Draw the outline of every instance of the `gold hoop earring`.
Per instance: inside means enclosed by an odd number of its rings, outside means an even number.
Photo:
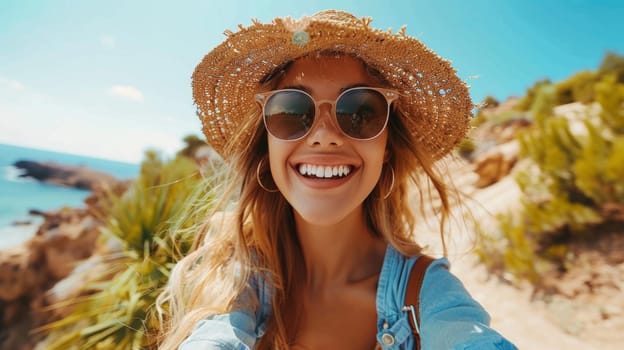
[[[279,192],[279,189],[269,189],[263,185],[263,184],[260,177],[260,169],[262,165],[264,160],[262,158],[261,160],[258,164],[256,172],[256,178],[259,185],[259,186],[267,192],[272,193]]]
[[[388,198],[390,195],[392,193],[395,181],[395,174],[392,166],[390,166],[391,172],[391,185],[389,190],[385,196],[383,198],[384,200]]]

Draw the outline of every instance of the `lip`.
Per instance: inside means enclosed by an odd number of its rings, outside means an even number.
[[[304,163],[317,165],[328,166],[348,165],[355,169],[360,168],[360,163],[353,160],[353,158],[340,155],[311,155],[309,156],[304,156],[298,157],[290,161],[291,167],[295,168],[299,165]]]

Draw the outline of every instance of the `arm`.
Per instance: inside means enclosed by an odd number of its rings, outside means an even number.
[[[270,301],[271,296],[269,286],[260,278],[253,278],[250,282],[251,288],[242,293],[237,299],[237,305],[234,310],[224,314],[213,315],[199,322],[189,337],[180,345],[179,350],[249,350],[254,349],[256,342],[265,332],[266,322],[270,313]],[[250,310],[252,302],[257,295],[259,303],[257,310]]]
[[[255,315],[242,311],[234,311],[224,314],[211,316],[199,322],[191,334],[179,347],[180,350],[249,350],[253,349],[256,341],[256,324]]]
[[[458,279],[448,271],[449,265],[447,259],[439,259],[432,263],[428,269],[423,282],[420,297],[421,331],[422,349],[451,349],[455,350],[468,349],[512,350],[517,348],[489,326],[490,319],[488,314],[479,303],[472,298]]]

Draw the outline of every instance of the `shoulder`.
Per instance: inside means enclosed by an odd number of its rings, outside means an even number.
[[[450,264],[445,257],[432,262],[427,269],[420,292],[420,309],[422,349],[515,349],[517,348],[496,331],[490,327],[490,317],[486,311],[469,293],[459,279],[450,272]]]
[[[471,312],[474,312],[473,317],[477,317],[480,322],[489,323],[489,316],[477,301],[472,298],[460,280],[450,272],[450,264],[446,258],[441,258],[433,261],[429,266],[426,271],[420,293],[421,307],[420,313],[424,316],[430,314],[434,314],[440,311],[452,308],[453,309],[457,308],[458,316],[463,306],[470,307]]]
[[[253,275],[249,283],[251,288],[247,289],[238,296],[235,308],[228,313],[212,315],[200,321],[190,335],[180,346],[179,350],[196,350],[219,349],[248,350],[253,349],[257,340],[265,334],[267,320],[270,313],[270,290],[268,284],[258,275]],[[255,305],[254,300],[258,300],[258,305]]]
[[[253,316],[249,313],[241,311],[233,311],[226,314],[214,315],[199,322],[191,334],[179,347],[180,350],[230,349],[243,350],[249,350],[253,348],[256,341],[255,320]]]
[[[460,318],[468,317],[484,324],[489,324],[490,317],[477,301],[473,299],[459,279],[450,272],[450,263],[445,257],[431,260],[426,269],[418,297],[420,301],[420,314],[423,319],[443,311],[452,310],[455,317]],[[388,291],[393,294],[397,305],[402,306],[404,301],[413,297],[407,296],[406,293],[412,271],[417,261],[428,256],[405,257],[396,251],[389,251],[388,266],[384,276],[389,279],[388,284]]]
[[[490,327],[490,317],[481,305],[472,297],[458,278],[450,272],[450,262],[445,258],[440,258],[432,261],[427,267],[419,293],[420,332],[422,345],[421,349],[517,349],[514,345]],[[379,318],[394,320],[395,324],[390,324],[391,328],[396,330],[401,322],[408,328],[407,315],[401,311],[405,301],[411,297],[405,296],[412,269],[421,256],[413,257],[405,257],[393,248],[389,246],[380,278],[378,292],[383,295],[378,295]],[[409,348],[410,341],[406,340]],[[384,332],[380,326],[380,332]]]

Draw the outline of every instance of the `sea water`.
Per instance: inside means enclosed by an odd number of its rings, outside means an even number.
[[[83,201],[91,193],[89,191],[52,185],[41,183],[31,178],[20,178],[21,170],[13,166],[16,161],[23,160],[58,163],[63,165],[84,166],[108,173],[119,179],[131,179],[137,176],[139,172],[139,165],[75,155],[15,146],[0,144],[0,250],[17,245],[31,237],[35,232],[37,224],[41,222],[41,218],[31,216],[27,213],[32,209],[44,211],[59,209],[63,207],[84,207]],[[28,226],[19,223],[32,223]]]

